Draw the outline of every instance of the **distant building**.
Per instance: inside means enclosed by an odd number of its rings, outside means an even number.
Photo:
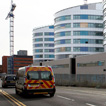
[[[59,11],[55,14],[55,22],[54,26],[55,40],[55,59],[69,58],[71,54],[72,55],[81,55],[94,54],[104,52],[103,43],[103,18],[102,3],[100,2],[101,3],[96,3],[86,4],[69,8],[64,9]],[[105,7],[103,8],[106,8],[106,4],[105,3]],[[104,9],[105,12],[106,9]]]
[[[2,59],[2,73],[7,73],[7,59],[11,56],[3,56]]]
[[[18,55],[8,56],[3,56],[2,59],[2,73],[15,74],[16,74],[16,73],[18,69],[19,68],[25,66],[31,65],[33,62],[33,56],[29,56],[27,55],[27,51],[25,50],[20,50],[19,52],[18,50]]]
[[[51,26],[47,26],[33,29],[33,62],[40,62],[54,60],[55,56],[54,58],[54,26],[53,25]]]
[[[19,50],[17,53],[17,55],[21,55],[22,57],[22,55],[27,56],[27,50]]]
[[[16,73],[18,70],[18,68],[30,65],[33,63],[33,56],[28,56],[24,55],[26,56],[22,55],[14,55],[10,57],[9,56],[7,63],[8,61],[8,73],[12,73],[16,74]]]

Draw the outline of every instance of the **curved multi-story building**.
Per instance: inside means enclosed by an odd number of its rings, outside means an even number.
[[[36,62],[40,62],[54,60],[54,27],[52,24],[51,26],[47,26],[33,29],[33,62],[35,63]]]
[[[103,29],[104,40],[103,44],[104,46],[104,50],[106,53],[106,0],[103,0],[103,12],[104,20],[103,18],[104,30]]]
[[[67,58],[71,55],[80,55],[93,54],[97,53],[104,52],[103,43],[103,16],[102,7],[102,3],[93,3],[91,4],[86,4],[79,6],[77,6],[65,9],[62,10],[57,12],[55,15],[55,20],[54,18],[55,24],[54,24],[55,42],[55,59],[58,59]]]

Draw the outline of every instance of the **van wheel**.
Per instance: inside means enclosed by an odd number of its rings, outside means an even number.
[[[50,97],[53,97],[54,95],[54,93],[50,93]]]
[[[28,97],[28,93],[23,90],[22,91],[21,95],[24,97]]]

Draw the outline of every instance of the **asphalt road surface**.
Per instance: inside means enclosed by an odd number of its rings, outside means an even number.
[[[0,82],[0,106],[106,106],[106,89],[89,88],[79,87],[70,87],[56,86],[56,93],[54,97],[50,98],[49,95],[37,95],[31,96],[31,95],[27,97],[23,97],[19,95],[16,95],[15,93],[15,89],[14,87],[4,88],[1,87],[1,79]]]

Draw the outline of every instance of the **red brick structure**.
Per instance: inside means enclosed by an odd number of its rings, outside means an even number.
[[[2,73],[2,65],[0,65],[0,73]]]
[[[7,56],[3,56],[2,59],[2,73],[15,74],[16,74],[19,68],[22,67],[27,66],[33,64],[33,56],[29,56],[27,55],[27,51],[25,50],[20,50],[18,53],[18,55]]]
[[[7,73],[7,58],[11,56],[3,56],[2,59],[2,73]]]
[[[33,56],[24,56],[18,55],[14,55],[13,58],[13,64],[14,74],[16,74],[16,73],[18,69],[18,68],[26,66],[33,64]]]

